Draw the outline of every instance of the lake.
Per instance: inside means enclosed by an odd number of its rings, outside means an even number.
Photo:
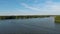
[[[44,18],[35,18],[23,19],[12,19],[4,20],[0,20],[0,34],[59,34],[60,32],[60,24],[53,22],[55,21],[54,17],[46,17]]]

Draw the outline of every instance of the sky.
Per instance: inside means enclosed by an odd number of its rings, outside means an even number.
[[[60,0],[0,0],[0,15],[60,15]]]

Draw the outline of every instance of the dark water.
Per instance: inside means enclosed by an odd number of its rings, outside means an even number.
[[[25,19],[16,19],[4,20],[0,20],[0,34],[60,34],[60,24],[55,23],[54,21],[54,17],[47,17],[43,18],[37,18]]]

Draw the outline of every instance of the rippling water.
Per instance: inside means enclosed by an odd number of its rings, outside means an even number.
[[[43,18],[37,18],[25,19],[16,19],[4,20],[0,20],[0,34],[60,34],[60,24],[56,24],[54,21],[54,17],[47,17]]]

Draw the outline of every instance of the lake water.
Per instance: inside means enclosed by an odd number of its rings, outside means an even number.
[[[60,24],[55,23],[54,21],[55,21],[54,17],[46,17],[44,18],[36,18],[24,19],[16,19],[4,20],[0,20],[0,34],[60,34]]]

